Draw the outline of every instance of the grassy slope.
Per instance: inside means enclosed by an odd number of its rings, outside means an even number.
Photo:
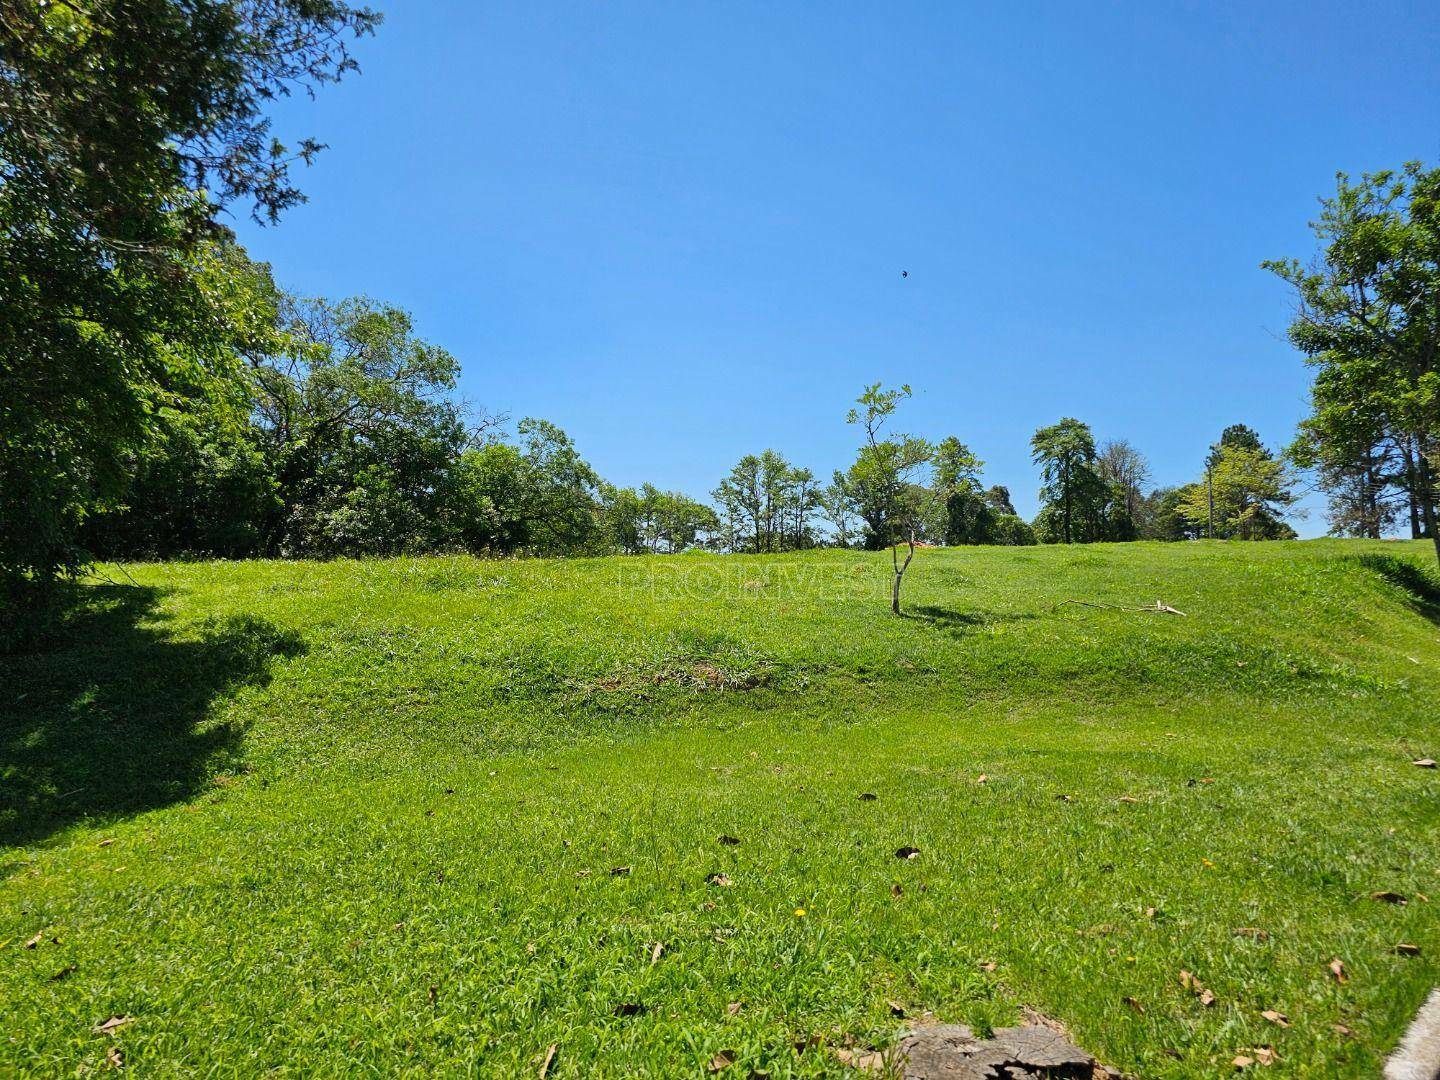
[[[1440,781],[1409,759],[1440,754],[1440,612],[1356,556],[1425,560],[1420,544],[1307,543],[922,552],[906,586],[913,618],[885,614],[884,555],[490,563],[471,560],[130,566],[138,587],[86,589],[65,642],[45,653],[0,661],[0,1072],[59,1073],[101,1062],[112,1043],[147,1074],[454,1070],[533,1075],[535,1054],[559,1042],[552,1075],[699,1074],[718,1049],[774,1076],[837,1072],[830,1056],[791,1048],[812,1033],[884,1045],[899,1027],[886,1001],[982,1027],[1013,1022],[1023,1004],[1056,1016],[1107,1062],[1143,1077],[1219,1075],[1242,1047],[1273,1044],[1281,1059],[1266,1075],[1372,1075],[1440,971]],[[1070,597],[1129,606],[1165,599],[1189,618],[1056,604]],[[1207,1010],[1176,979],[1190,969],[1218,996]],[[90,1030],[113,1013],[137,1018],[109,1037]],[[1410,896],[1407,907],[1370,900],[1381,888]],[[1287,1030],[1259,1017],[1271,1007],[1290,1016]],[[1339,956],[1350,980],[1338,985],[1326,966]]]

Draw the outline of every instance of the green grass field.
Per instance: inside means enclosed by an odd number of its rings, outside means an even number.
[[[1024,1006],[1054,1017],[1105,1063],[1141,1078],[1223,1075],[1245,1048],[1273,1047],[1268,1076],[1373,1076],[1431,986],[1440,983],[1440,776],[1410,761],[1440,755],[1440,590],[1421,543],[1313,542],[922,551],[906,582],[908,618],[887,614],[887,554],[489,562],[469,558],[317,563],[166,564],[105,569],[114,583],[78,587],[67,627],[46,649],[0,659],[0,1074],[70,1075],[113,1059],[146,1076],[455,1073],[534,1076],[552,1043],[551,1076],[703,1075],[717,1051],[735,1058],[725,1075],[846,1075],[827,1046],[890,1044],[905,1025],[891,1007],[983,1028],[1014,1023]],[[1215,995],[1208,1007],[1178,979],[1188,969]],[[1130,609],[1160,600],[1187,617]]]

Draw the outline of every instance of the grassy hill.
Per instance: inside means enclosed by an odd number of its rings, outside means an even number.
[[[764,558],[689,556],[556,562],[452,560],[132,565],[77,590],[67,627],[45,650],[0,659],[0,1070],[67,1075],[114,1054],[146,1075],[479,1072],[531,1076],[554,1043],[550,1076],[699,1075],[722,1049],[735,1076],[844,1075],[826,1045],[887,1045],[910,1016],[1003,1026],[1029,1006],[1057,1019],[1106,1063],[1140,1077],[1219,1076],[1246,1047],[1273,1046],[1272,1076],[1372,1076],[1440,972],[1440,777],[1410,760],[1440,756],[1440,590],[1420,543],[1313,542],[922,551],[906,581],[908,618],[886,612],[888,556],[843,552]],[[1185,969],[1215,994],[1209,1006],[1178,980]],[[133,1018],[106,1034],[91,1031],[112,1016]],[[1139,610],[1161,600],[1186,616]]]

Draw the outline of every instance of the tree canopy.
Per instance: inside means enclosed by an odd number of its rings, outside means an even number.
[[[1440,559],[1440,531],[1436,527],[1435,471],[1440,450],[1440,171],[1413,161],[1400,169],[1365,174],[1357,181],[1339,173],[1334,195],[1322,200],[1320,217],[1311,224],[1319,245],[1318,257],[1308,266],[1296,260],[1277,260],[1263,264],[1293,286],[1299,303],[1289,331],[1291,340],[1318,369],[1312,392],[1312,414],[1302,432],[1302,457],[1326,468],[1342,482],[1401,486],[1410,497],[1414,524],[1432,538]]]
[[[290,169],[320,148],[312,139],[288,148],[272,136],[265,110],[276,96],[338,80],[356,66],[345,42],[376,28],[378,15],[331,0],[128,0],[124,3],[5,4],[0,22],[0,330],[0,574],[12,598],[85,563],[79,532],[88,516],[117,500],[130,477],[129,462],[161,434],[170,397],[209,381],[233,379],[234,344],[247,334],[246,268],[226,257],[217,215],[230,204],[248,204],[251,214],[272,220],[301,198]]]

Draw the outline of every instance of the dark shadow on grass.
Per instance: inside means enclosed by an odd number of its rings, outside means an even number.
[[[0,846],[35,843],[82,819],[111,820],[190,798],[237,754],[243,731],[239,725],[211,721],[214,705],[243,686],[266,683],[273,659],[298,655],[304,648],[299,637],[259,618],[240,616],[188,627],[183,638],[170,633],[157,611],[160,590],[137,586],[73,586],[64,595],[58,624],[42,646],[0,657]]]
[[[1036,616],[1028,614],[1000,614],[977,612],[963,612],[937,605],[915,605],[904,612],[905,617],[927,622],[953,636],[963,636],[985,626],[1000,623],[1032,620]]]
[[[1356,556],[1356,561],[1388,582],[1404,591],[1411,606],[1418,612],[1434,623],[1440,624],[1440,579],[1434,571],[1417,563],[1391,555],[1377,553]]]

